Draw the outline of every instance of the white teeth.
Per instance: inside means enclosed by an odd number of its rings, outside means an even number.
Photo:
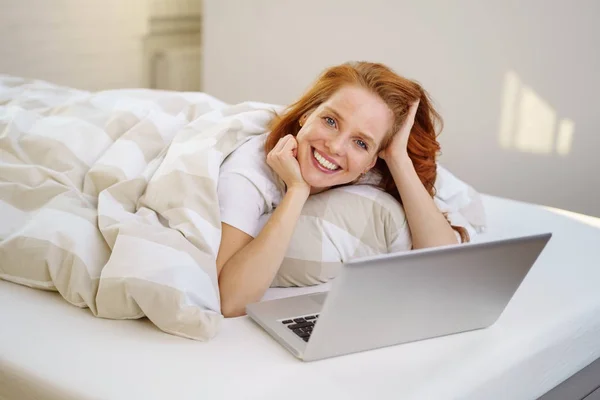
[[[334,171],[332,170],[336,170],[340,167],[339,166],[332,163],[327,160],[322,156],[321,156],[315,149],[313,153],[315,158],[319,163],[319,164],[328,169]]]

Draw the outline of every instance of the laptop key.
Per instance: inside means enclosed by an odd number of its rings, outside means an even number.
[[[308,342],[309,338],[310,337],[303,337],[302,339],[306,342]]]
[[[307,316],[303,318],[308,321],[309,320],[317,319],[315,318],[317,317],[313,315],[311,316]]]
[[[298,330],[294,330],[294,333],[297,333],[295,334],[302,338],[307,337],[308,337],[311,335],[305,332],[302,332]]]
[[[292,320],[297,323],[301,323],[306,322],[304,318],[296,318]]]
[[[291,325],[287,325],[288,328],[294,330],[292,329],[302,328],[310,326],[313,326],[314,324],[310,322],[306,322],[302,323],[299,323]]]
[[[289,324],[295,321],[292,321],[294,320],[289,319],[287,320],[282,321],[283,324]]]

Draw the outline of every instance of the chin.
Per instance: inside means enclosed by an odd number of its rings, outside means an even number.
[[[311,194],[322,192],[336,186],[337,186],[349,183],[345,181],[333,180],[328,180],[320,179],[316,177],[312,176],[306,176],[305,179],[307,183],[311,188]]]
[[[333,186],[327,184],[321,179],[314,179],[317,177],[309,176],[305,176],[305,180],[308,185],[313,189],[322,191],[326,189],[331,186]]]

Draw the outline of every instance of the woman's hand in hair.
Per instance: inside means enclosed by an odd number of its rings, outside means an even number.
[[[298,144],[295,137],[289,134],[279,140],[273,149],[267,154],[267,163],[278,175],[285,183],[288,189],[292,188],[303,189],[310,191],[310,187],[304,179],[301,172],[300,166],[296,158]]]
[[[379,157],[383,159],[388,163],[392,160],[399,160],[397,159],[408,155],[407,150],[408,142],[411,131],[414,124],[416,114],[420,101],[418,100],[410,105],[407,117],[398,131],[393,137],[388,147],[383,150],[379,153]]]

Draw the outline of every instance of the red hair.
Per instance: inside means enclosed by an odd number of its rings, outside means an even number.
[[[300,129],[299,121],[303,115],[313,110],[326,101],[340,88],[347,85],[356,85],[369,90],[380,97],[387,105],[394,115],[394,121],[378,152],[387,146],[404,121],[408,113],[409,105],[418,99],[420,100],[408,143],[408,154],[422,183],[432,198],[435,194],[434,184],[437,176],[436,159],[441,147],[436,138],[442,128],[443,122],[441,117],[434,109],[427,93],[417,82],[401,77],[383,64],[364,62],[351,62],[329,68],[324,71],[309,90],[298,100],[287,108],[282,115],[277,115],[270,123],[270,133],[266,141],[265,150],[267,154],[272,150],[280,139],[288,134],[296,135]],[[402,205],[402,200],[386,163],[383,159],[378,158],[372,171],[380,177],[379,187],[391,195]],[[463,242],[469,241],[469,235],[464,227],[452,226],[460,235]]]

